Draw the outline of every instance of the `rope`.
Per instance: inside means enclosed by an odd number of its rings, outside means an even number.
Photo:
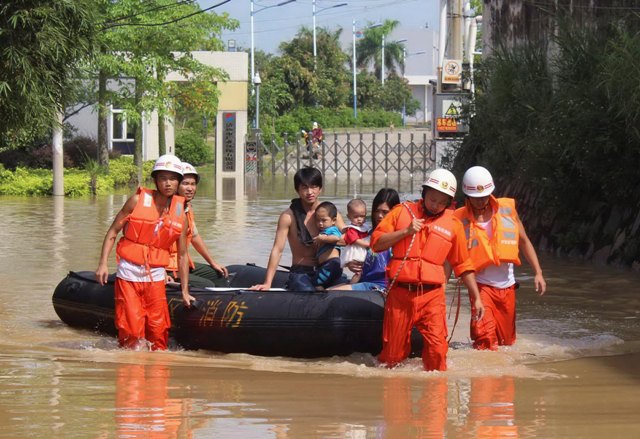
[[[384,298],[390,292],[407,260],[416,237],[417,233],[413,233],[411,240],[404,257],[396,273],[390,283],[387,289],[383,294]],[[462,282],[459,278],[456,283],[457,298],[458,298],[454,323],[449,337],[447,341],[449,343],[453,336],[459,318],[461,303],[461,288]],[[400,203],[405,207],[406,207],[413,219],[418,219],[408,205],[404,202]],[[454,291],[448,317],[449,319],[451,316],[451,311],[453,307],[453,303],[456,297],[455,291]]]
[[[413,233],[411,240],[404,257],[395,275],[389,285],[386,291],[385,298],[387,293],[388,294],[395,283],[399,275],[407,260],[416,237],[417,233]],[[417,218],[411,209],[405,202],[400,203],[408,210],[413,220]]]
[[[455,287],[454,294],[452,298],[450,306],[448,319],[452,318],[451,317],[451,312],[453,307],[453,303],[456,297],[455,293],[457,290],[457,302],[456,313],[451,333],[447,341],[448,344],[453,336],[459,317],[461,305],[461,290],[462,280],[458,279]]]

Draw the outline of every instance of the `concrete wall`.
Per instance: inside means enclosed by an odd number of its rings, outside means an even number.
[[[407,80],[412,91],[413,98],[420,102],[420,107],[414,116],[407,116],[407,124],[424,124],[430,122],[432,119],[431,97],[432,91],[432,86],[430,81],[436,81],[436,76],[426,75],[406,75],[405,77]]]

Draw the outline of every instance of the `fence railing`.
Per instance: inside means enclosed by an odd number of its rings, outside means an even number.
[[[278,175],[291,176],[300,168],[306,166],[313,166],[321,170],[326,179],[332,175],[337,179],[353,180],[357,179],[397,181],[397,187],[406,186],[407,181],[416,179],[423,181],[436,162],[435,147],[427,133],[423,132],[416,133],[403,131],[395,133],[329,133],[316,149],[310,150],[300,136],[292,139],[285,134],[280,144],[274,136],[267,140],[257,135],[257,159],[255,163],[255,171],[261,178]]]

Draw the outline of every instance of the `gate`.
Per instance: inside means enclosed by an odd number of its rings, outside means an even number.
[[[396,188],[413,192],[414,188],[414,180],[421,182],[425,180],[428,173],[435,167],[436,155],[435,146],[426,132],[399,132],[395,133],[335,133],[327,135],[316,151],[309,151],[303,139],[299,137],[292,141],[285,134],[280,144],[273,135],[270,139],[264,139],[258,134],[257,139],[257,155],[253,169],[262,179],[282,175],[287,179],[303,166],[312,166],[318,168],[326,179],[333,177],[350,185],[351,180],[370,181],[375,188],[376,182],[391,182]]]

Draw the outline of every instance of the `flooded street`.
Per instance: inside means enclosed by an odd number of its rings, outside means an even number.
[[[332,437],[340,438],[569,437],[640,437],[640,274],[540,255],[549,293],[541,298],[533,290],[532,274],[526,263],[515,272],[522,286],[518,291],[518,341],[514,346],[501,348],[499,352],[478,352],[469,348],[469,303],[463,299],[460,319],[453,336],[446,373],[422,372],[420,359],[412,359],[401,367],[391,371],[376,367],[374,358],[367,354],[309,360],[181,350],[177,345],[165,353],[120,351],[114,338],[68,327],[59,320],[50,301],[54,289],[69,271],[95,270],[104,233],[129,194],[90,199],[0,198],[0,239],[3,245],[0,254],[0,437],[131,438],[271,438]],[[198,228],[217,261],[225,265],[251,263],[266,266],[278,216],[295,194],[292,187],[265,186],[243,201],[216,201],[211,188],[202,187],[194,203]],[[355,189],[370,205],[374,192],[371,187],[327,187],[324,196],[343,212]],[[289,252],[284,255],[282,265],[290,264]],[[109,268],[115,270],[115,250]]]

